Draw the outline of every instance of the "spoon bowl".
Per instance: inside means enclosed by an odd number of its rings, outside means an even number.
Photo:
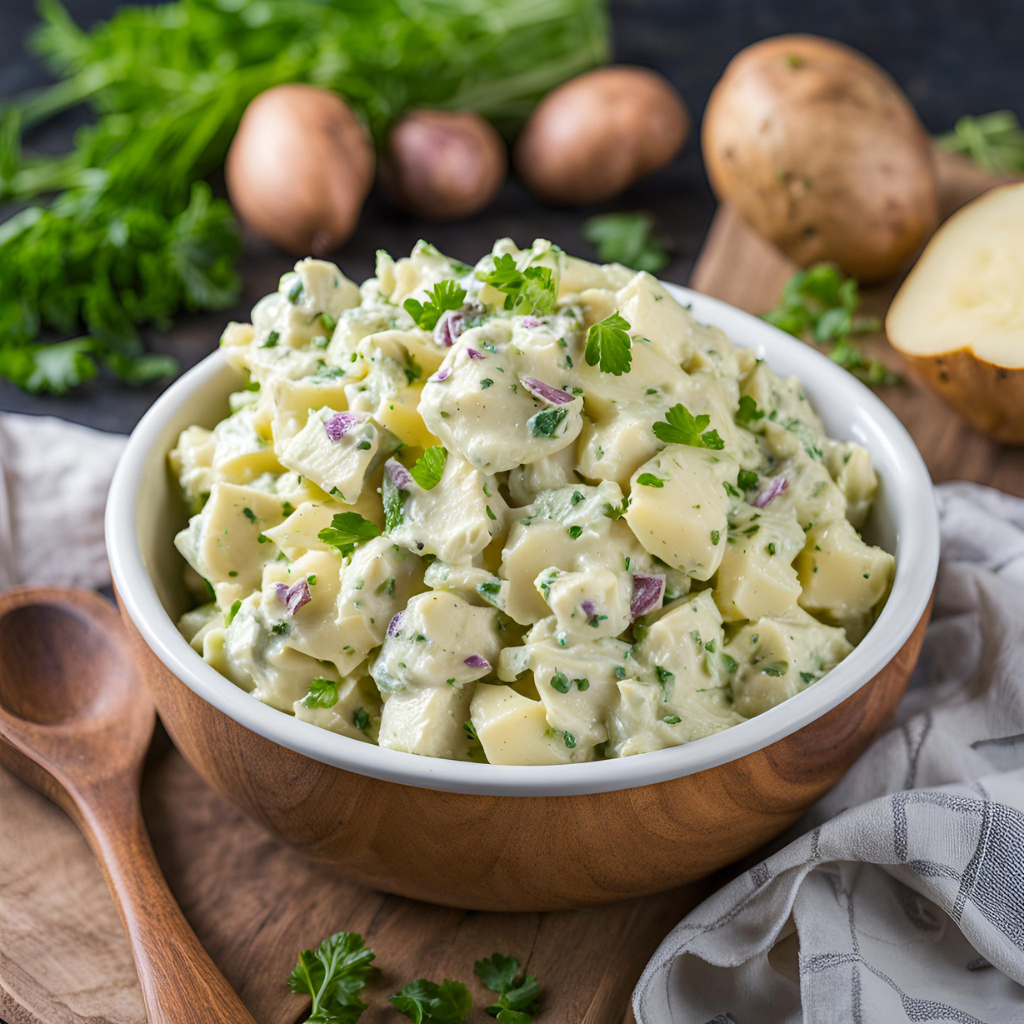
[[[200,945],[173,898],[160,871],[143,821],[139,792],[142,769],[155,724],[154,704],[136,671],[126,634],[113,605],[94,593],[50,588],[21,588],[0,595],[0,762],[66,810],[82,831],[98,859],[114,897],[131,944],[150,1024],[254,1024],[250,1015]]]

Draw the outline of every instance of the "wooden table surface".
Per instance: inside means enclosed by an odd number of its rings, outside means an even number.
[[[446,910],[383,895],[352,885],[276,843],[211,792],[160,734],[151,754],[144,783],[145,809],[159,858],[188,919],[261,1024],[291,1024],[304,1019],[304,1001],[287,993],[285,981],[299,949],[342,927],[363,932],[386,975],[369,993],[365,1024],[403,1020],[387,1007],[386,996],[414,977],[448,975],[470,983],[479,1006],[484,995],[472,976],[472,961],[496,950],[517,955],[541,981],[545,1001],[541,1024],[616,1024],[629,1019],[628,998],[641,969],[666,931],[725,877],[647,899],[576,913],[497,915]],[[981,0],[950,0],[937,19],[932,5],[851,0],[839,10],[812,0],[754,4],[740,0],[698,8],[671,0],[613,0],[617,58],[662,69],[697,112],[729,56],[752,39],[783,31],[818,31],[846,40],[879,58],[904,85],[931,130],[944,130],[959,114],[1011,105],[1024,95],[1024,70],[1015,47],[1024,10]],[[0,1019],[10,1024],[143,1024],[145,1016],[128,948],[101,875],[74,826],[55,807],[0,769]],[[693,139],[680,160],[609,205],[613,209],[652,208],[675,250],[664,277],[692,285],[755,313],[769,309],[793,267],[727,210],[718,211],[697,265],[694,257],[715,210]],[[498,234],[525,241],[540,233],[585,256],[578,226],[593,210],[552,211],[535,202],[512,180],[491,210],[465,225],[418,226],[374,198],[340,263],[356,279],[371,271],[373,250],[380,246],[402,253],[423,232],[456,257],[473,258]],[[1024,450],[1001,449],[965,426],[939,399],[912,383],[882,394],[915,436],[935,480],[970,478],[1024,495]],[[247,287],[237,310],[183,318],[170,335],[149,334],[153,347],[176,354],[186,368],[209,352],[227,317],[244,318],[255,299],[274,286],[288,259],[251,239],[242,267]],[[109,430],[129,430],[160,389],[131,390],[105,381],[64,399],[33,398],[0,384],[0,409],[58,415]],[[20,55],[20,36],[30,20],[31,0],[9,0],[0,41],[0,95],[38,83],[40,73]],[[969,165],[943,161],[947,207],[958,205],[983,184]],[[73,0],[67,5],[82,23],[110,12],[116,0]],[[65,145],[74,117],[39,135],[43,148]],[[891,299],[892,286],[869,291],[866,309],[880,314]],[[900,359],[878,338],[868,347],[892,366]]]

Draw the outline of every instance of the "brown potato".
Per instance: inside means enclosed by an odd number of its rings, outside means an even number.
[[[405,114],[391,131],[382,167],[382,181],[394,200],[410,213],[432,220],[455,220],[471,216],[491,203],[504,182],[508,170],[505,143],[491,124],[475,112],[453,112],[422,109]]]
[[[256,97],[247,107],[229,151],[225,169],[229,196],[237,212],[256,232],[292,254],[323,256],[342,245],[354,231],[364,202],[372,184],[375,159],[373,147],[364,126],[340,97],[329,91],[301,84],[275,86]]]
[[[615,66],[586,72],[552,91],[537,106],[515,145],[514,158],[517,173],[529,190],[549,202],[567,205],[583,205],[607,200],[619,194],[637,179],[669,163],[685,143],[691,122],[681,97],[666,79],[645,67]]]
[[[891,344],[912,362],[919,375],[974,426],[1002,443],[1024,445],[1024,203],[1023,183],[995,188],[961,208],[935,233],[891,304],[884,326]]]
[[[866,281],[884,278],[902,269],[938,224],[937,188],[930,141],[908,100],[889,76],[865,56],[839,43],[813,36],[791,35],[758,42],[735,56],[711,94],[703,122],[702,141],[708,176],[719,199],[732,204],[748,223],[802,266],[823,260],[835,261],[845,272]]]

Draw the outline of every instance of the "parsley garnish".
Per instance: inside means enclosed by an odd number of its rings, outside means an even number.
[[[354,727],[361,731],[365,731],[370,726],[370,717],[363,707],[358,707],[353,713],[352,719]]]
[[[631,338],[628,332],[631,326],[617,311],[597,323],[591,325],[587,332],[585,350],[585,358],[588,365],[598,365],[600,370],[617,376],[629,372],[631,364]]]
[[[306,1024],[354,1024],[367,1007],[357,995],[365,986],[379,977],[380,969],[371,966],[376,954],[366,947],[362,936],[355,933],[338,932],[321,942],[315,951],[307,949],[301,951],[298,962],[287,982],[292,993],[311,995],[312,1004]]]
[[[488,1014],[497,1018],[500,1024],[527,1024],[538,1010],[539,985],[535,976],[527,975],[519,982],[520,962],[514,957],[495,953],[490,957],[476,962],[473,971],[486,987],[500,996],[498,1002],[486,1008]]]
[[[600,261],[604,263],[616,262],[636,270],[654,273],[664,268],[669,263],[669,257],[664,247],[665,243],[654,235],[654,217],[648,212],[610,213],[591,217],[582,225],[581,236],[588,242],[596,247]]]
[[[710,424],[710,416],[704,414],[694,417],[685,406],[680,403],[668,410],[664,421],[655,422],[652,430],[658,439],[669,444],[679,444],[716,450],[724,449],[724,442],[714,429],[707,429]]]
[[[321,677],[316,677],[310,684],[309,691],[302,701],[303,706],[309,708],[329,708],[335,705],[338,700],[337,682]]]
[[[421,977],[390,997],[390,1002],[416,1024],[467,1024],[472,1005],[472,998],[466,986],[460,982],[446,979],[439,985]]]
[[[520,272],[512,255],[505,254],[494,258],[494,269],[484,276],[483,281],[505,294],[504,308],[519,314],[547,315],[554,312],[557,295],[557,284],[550,268],[541,266],[530,266]]]
[[[404,517],[403,506],[407,493],[396,486],[387,472],[385,472],[382,484],[382,500],[385,517],[385,532],[391,534],[402,524]]]
[[[778,307],[762,315],[764,319],[797,338],[809,336],[816,345],[829,347],[827,355],[867,384],[889,385],[906,383],[903,377],[890,371],[878,360],[866,358],[852,336],[876,333],[882,328],[877,318],[854,315],[861,301],[856,280],[843,277],[841,271],[832,264],[818,263],[792,276],[784,286]]]
[[[448,454],[445,448],[440,446],[432,446],[425,449],[423,455],[419,457],[409,471],[416,483],[424,490],[432,490],[440,481],[444,472]]]
[[[751,489],[757,485],[759,477],[757,473],[746,469],[741,469],[738,474],[737,484],[740,489],[745,491]]]
[[[554,437],[558,427],[567,416],[567,409],[559,407],[543,410],[537,413],[528,420],[528,424],[532,436]]]
[[[449,310],[457,310],[464,304],[467,291],[452,279],[440,282],[426,292],[427,300],[426,304],[411,298],[404,300],[403,307],[421,329],[432,331],[443,313]]]
[[[226,618],[226,625],[230,626],[241,607],[243,601],[239,600],[235,600],[232,604]]]
[[[773,677],[780,677],[786,674],[789,667],[787,661],[771,661],[762,666],[761,673]]]
[[[568,693],[571,687],[570,681],[566,674],[559,670],[554,673],[550,684],[553,689],[563,694]]]
[[[331,526],[318,532],[318,539],[338,549],[343,557],[350,555],[357,545],[380,535],[379,528],[358,513],[349,511],[333,515]]]
[[[744,395],[740,397],[738,409],[735,418],[736,422],[742,425],[749,425],[764,417],[764,412],[758,408],[756,401],[750,395]]]
[[[649,472],[646,472],[639,475],[636,482],[640,485],[658,488],[664,488],[664,483],[663,479]]]

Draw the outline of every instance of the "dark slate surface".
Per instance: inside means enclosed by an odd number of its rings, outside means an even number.
[[[861,49],[886,67],[907,91],[930,131],[945,131],[959,115],[1009,107],[1024,115],[1024,70],[1019,41],[1024,35],[1024,3],[1019,0],[613,0],[616,60],[654,66],[677,85],[697,122],[708,94],[730,57],[749,42],[780,33],[802,31],[831,36]],[[454,256],[474,261],[496,237],[507,234],[524,243],[541,234],[584,256],[589,249],[579,238],[580,223],[596,210],[556,210],[540,205],[512,179],[489,210],[471,221],[453,225],[430,225],[410,219],[374,196],[366,208],[357,233],[336,259],[348,275],[359,281],[372,272],[374,250],[382,247],[401,254],[423,235]],[[663,276],[685,283],[715,208],[703,171],[696,128],[681,157],[671,166],[645,180],[605,208],[610,209],[651,209],[657,216],[661,233],[672,241],[674,259]],[[129,389],[110,381],[96,381],[73,395],[59,398],[32,397],[0,382],[0,410],[59,415],[107,430],[129,431],[162,389]],[[174,353],[186,368],[211,351],[226,319],[245,319],[254,301],[273,287],[290,259],[250,238],[242,268],[247,286],[238,308],[218,314],[181,317],[170,334],[149,333],[150,348]],[[46,82],[45,72],[23,51],[23,40],[34,19],[32,0],[2,0],[0,14],[0,96]],[[56,151],[67,145],[79,117],[70,116],[36,133],[30,141],[40,149]],[[72,14],[83,25],[107,16],[117,6],[114,0],[65,0]]]

